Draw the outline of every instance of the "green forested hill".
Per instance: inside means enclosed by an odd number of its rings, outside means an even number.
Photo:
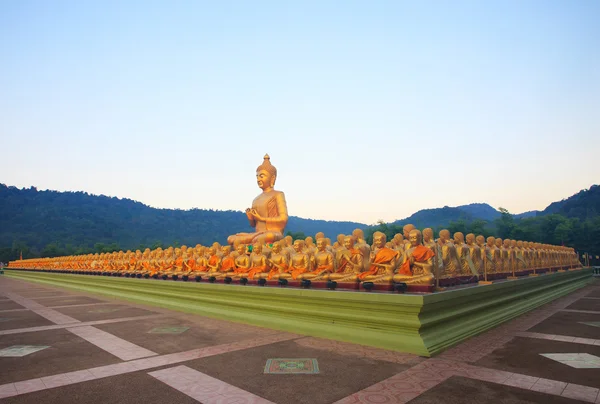
[[[183,245],[207,244],[217,241],[224,243],[228,235],[238,232],[251,231],[244,212],[236,211],[155,209],[133,200],[91,195],[81,192],[39,191],[35,188],[21,189],[0,184],[0,262],[18,258],[21,249],[24,257],[49,256],[121,249],[133,249],[163,245]],[[290,217],[287,228],[290,232],[314,235],[319,230],[331,235],[350,232],[357,227],[366,228],[365,224],[349,222],[336,222]]]
[[[243,213],[235,211],[154,209],[134,200],[92,195],[82,192],[39,191],[34,188],[20,189],[0,184],[0,262],[16,259],[22,250],[24,257],[51,256],[173,245],[209,244],[214,241],[224,243],[228,235],[238,232],[251,230]],[[326,221],[290,217],[286,230],[296,236],[312,235],[321,230],[333,239],[339,233],[347,234],[357,227],[365,229],[368,237],[376,230],[381,230],[390,236],[401,231],[402,224],[411,223],[420,228],[431,227],[438,231],[442,228],[457,231],[572,246],[581,251],[600,254],[600,186],[594,186],[560,202],[551,203],[544,211],[513,215],[503,209],[497,210],[489,205],[479,203],[461,206],[422,210],[403,220],[369,227],[361,223]]]

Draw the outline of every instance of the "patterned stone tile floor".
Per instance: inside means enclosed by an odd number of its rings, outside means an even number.
[[[491,402],[514,403],[600,403],[600,326],[600,286],[597,282],[462,343],[433,358],[427,358],[336,341],[298,335],[191,315],[29,283],[0,276],[0,310],[0,348],[0,403],[195,403],[416,403],[468,403]],[[311,372],[265,372],[265,366],[277,358],[286,358],[289,367],[309,363],[315,365]]]

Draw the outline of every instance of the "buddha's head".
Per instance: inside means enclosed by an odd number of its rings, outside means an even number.
[[[257,243],[253,245],[253,253],[257,254],[258,255],[262,254],[263,246],[263,244],[261,243]]]
[[[461,232],[455,232],[453,238],[455,244],[460,244],[464,243],[464,234]]]
[[[344,241],[346,237],[344,234],[338,234],[336,238],[338,245],[340,246],[344,245]]]
[[[222,254],[225,256],[229,255],[231,252],[231,247],[228,245],[224,246],[221,249]]]
[[[304,241],[302,240],[295,240],[293,246],[294,250],[298,253],[302,252],[302,251],[304,247]]]
[[[473,245],[475,241],[475,235],[472,233],[470,233],[465,236],[466,243],[469,245]]]
[[[312,237],[309,236],[305,238],[305,243],[307,247],[310,247],[314,245]]]
[[[246,245],[242,244],[238,244],[236,248],[237,253],[241,256],[241,255],[245,255],[246,251]]]
[[[287,236],[285,236],[283,240],[285,240],[286,244],[286,246],[290,247],[293,243],[293,237],[289,235]]]
[[[483,235],[477,235],[476,238],[476,242],[481,248],[485,243],[485,239]]]
[[[409,238],[408,238],[411,245],[411,247],[416,247],[422,243],[422,236],[421,232],[417,229],[414,229],[409,232]]]
[[[216,252],[216,251],[215,247],[212,247],[212,246],[208,249],[208,253],[210,256],[214,256]]]
[[[450,234],[449,230],[445,229],[441,229],[443,230],[440,230],[439,235],[440,241],[443,243],[447,242],[450,238]]]
[[[358,228],[353,230],[352,234],[355,238],[357,240],[364,240],[364,233],[362,229],[361,229]]]
[[[318,238],[316,243],[318,251],[322,252],[326,249],[327,245],[325,238]]]
[[[346,236],[345,238],[344,236],[343,244],[345,248],[349,250],[353,248],[354,246],[355,240],[354,242],[354,237],[350,236]]]
[[[501,248],[503,245],[503,240],[501,238],[497,238],[496,237],[495,242],[496,247]]]
[[[521,241],[517,241],[516,244],[517,247],[519,248],[523,248],[523,242]]]
[[[487,246],[492,247],[493,247],[495,242],[495,238],[491,236],[490,235],[487,239]]]
[[[279,242],[275,242],[273,246],[272,251],[274,254],[279,254],[281,252],[282,248],[281,244]]]
[[[275,184],[277,173],[276,168],[271,164],[269,155],[267,153],[264,157],[264,161],[261,165],[257,167],[256,172],[257,184],[263,191],[267,191],[273,188]]]
[[[510,248],[511,244],[511,240],[509,239],[505,239],[503,242],[504,249],[505,248]]]
[[[325,234],[322,232],[317,232],[315,235],[315,240],[319,240],[321,238],[325,238]]]
[[[409,240],[409,235],[411,231],[415,229],[415,226],[411,224],[405,224],[407,225],[403,226],[403,235],[405,239]]]
[[[432,239],[433,241],[433,229],[431,228],[425,228],[422,233],[423,239],[426,242],[430,242]]]
[[[385,246],[386,242],[386,235],[383,233],[378,231],[373,234],[373,242],[376,248],[382,248]]]

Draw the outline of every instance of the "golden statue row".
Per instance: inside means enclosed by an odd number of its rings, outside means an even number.
[[[397,234],[388,242],[384,233],[375,232],[372,247],[365,242],[363,231],[357,228],[351,235],[338,235],[334,244],[320,232],[315,236],[316,246],[312,237],[295,241],[290,237],[283,237],[288,215],[284,192],[274,190],[277,171],[270,161],[270,157],[266,154],[263,162],[256,170],[257,184],[262,190],[245,213],[255,232],[230,235],[227,247],[215,243],[210,247],[200,246],[136,251],[17,261],[9,263],[9,268],[102,272],[106,274],[173,279],[193,277],[197,279],[281,279],[350,282],[370,282],[377,284],[405,283],[409,285],[434,286],[435,280],[456,279],[477,279],[481,274],[487,282],[487,275],[501,274],[505,277],[528,271],[581,267],[577,255],[571,248],[495,238],[455,233],[451,239],[449,230],[439,231],[439,240],[434,240],[432,229],[417,230],[412,224],[404,225],[403,234]]]
[[[275,243],[267,243],[262,236],[255,245],[236,244],[235,249],[215,243],[209,247],[201,246],[135,251],[25,260],[9,262],[9,268],[17,268],[90,272],[97,271],[107,274],[174,279],[182,278],[223,279],[227,277],[234,279],[279,279],[350,282],[368,281],[378,284],[405,283],[409,285],[434,286],[436,274],[440,279],[468,278],[498,275],[505,277],[534,270],[577,268],[581,266],[576,253],[571,248],[487,237],[455,233],[451,240],[449,230],[439,231],[439,239],[433,240],[433,229],[424,229],[422,233],[409,224],[403,227],[403,234],[396,234],[389,243],[383,233],[375,232],[372,247],[365,243],[362,229],[355,229],[351,235],[338,235],[334,244],[320,232],[315,236],[316,245],[312,237],[293,241],[290,235]]]

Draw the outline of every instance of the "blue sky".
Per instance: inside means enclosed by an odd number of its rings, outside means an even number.
[[[3,152],[0,182],[21,187],[33,185],[41,189],[76,190],[134,199],[156,207],[181,208],[246,209],[259,191],[253,173],[267,152],[280,173],[275,187],[286,193],[290,214],[303,217],[366,222],[401,219],[420,209],[483,202],[517,213],[541,208],[600,181],[600,1],[295,1],[26,1],[0,2],[0,148]]]

